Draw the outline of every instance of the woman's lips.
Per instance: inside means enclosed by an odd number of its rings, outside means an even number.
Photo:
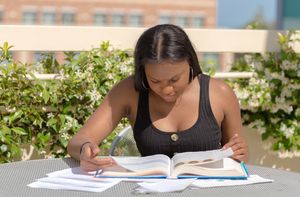
[[[163,95],[163,99],[167,101],[174,101],[172,100],[176,99],[176,94],[174,93],[175,94]]]

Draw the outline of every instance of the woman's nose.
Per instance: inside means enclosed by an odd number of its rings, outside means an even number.
[[[170,85],[167,85],[163,87],[162,90],[163,94],[168,95],[172,94],[174,91],[174,86]]]

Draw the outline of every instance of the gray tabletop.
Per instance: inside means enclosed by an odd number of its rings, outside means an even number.
[[[39,196],[53,196],[58,197],[62,196],[66,197],[70,196],[74,197],[79,196],[134,196],[131,192],[136,185],[135,183],[121,183],[101,193],[57,190],[44,189],[30,188],[26,185],[39,178],[45,177],[47,173],[67,168],[80,166],[78,162],[70,158],[60,159],[37,160],[9,163],[0,165],[0,197],[19,197],[28,196],[32,197]],[[295,196],[300,197],[300,174],[269,168],[247,165],[250,174],[257,174],[265,178],[274,179],[273,183],[258,184],[243,186],[224,187],[214,188],[209,188],[193,190],[188,189],[179,193],[173,193],[149,194],[146,196],[232,196],[230,197],[239,196],[273,196],[271,197],[280,196]]]

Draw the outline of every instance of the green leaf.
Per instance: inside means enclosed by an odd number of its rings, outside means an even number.
[[[71,111],[72,106],[68,105],[66,106],[64,106],[63,109],[63,113],[65,114],[69,112],[70,111]]]
[[[57,119],[53,118],[49,119],[47,122],[47,126],[52,126],[56,124],[57,123]]]
[[[35,116],[30,116],[31,120],[32,122],[33,120],[32,124],[35,125],[39,126],[39,128],[42,128],[42,125],[44,121],[39,115]]]
[[[269,133],[267,132],[266,132],[261,135],[261,139],[264,141],[265,140],[269,137]]]
[[[52,128],[56,131],[58,131],[57,124],[58,120],[54,118],[51,118],[51,119],[47,121],[47,126],[48,126]]]
[[[42,96],[45,103],[47,103],[49,101],[50,95],[49,93],[45,88],[42,93]]]
[[[1,125],[1,128],[0,133],[7,134],[11,134],[11,129],[5,125]]]
[[[280,33],[278,33],[279,44],[282,45],[286,42],[286,37]]]
[[[18,111],[16,111],[16,112],[9,116],[8,121],[10,125],[17,119],[21,117],[23,114],[24,113],[20,110]]]
[[[23,128],[17,127],[13,127],[11,130],[15,132],[16,134],[21,135],[27,135],[27,133]]]
[[[279,150],[280,148],[280,146],[278,142],[274,143],[272,146],[273,150]]]
[[[103,43],[102,41],[101,48],[103,51],[107,51],[110,45],[109,41],[104,41]]]
[[[13,157],[19,157],[21,154],[21,150],[20,146],[15,145],[17,144],[12,144],[11,147],[11,153]]]
[[[37,138],[37,142],[43,146],[41,147],[45,147],[49,141],[50,139],[50,135],[51,137],[50,132],[49,132],[45,134],[41,133],[38,133]]]
[[[68,140],[67,140],[64,138],[60,138],[59,141],[61,142],[62,146],[66,148],[68,144]]]

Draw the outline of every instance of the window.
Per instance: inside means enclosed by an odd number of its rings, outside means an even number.
[[[114,13],[112,16],[112,26],[124,26],[124,14],[122,13]]]
[[[0,25],[3,21],[3,11],[0,7]]]
[[[171,18],[172,20],[171,15],[167,14],[161,14],[159,17],[159,22],[157,23],[162,24],[166,24],[171,23]]]
[[[107,15],[104,13],[98,12],[94,14],[94,25],[101,26],[103,26],[107,25]]]
[[[36,71],[41,72],[45,69],[46,69],[51,72],[55,72],[54,70],[58,68],[52,67],[55,65],[56,55],[54,52],[39,52],[35,51],[34,53],[33,51],[33,55],[32,64],[33,62],[32,68]],[[50,60],[53,62],[48,62],[47,65],[43,65],[43,62],[45,59]]]
[[[175,20],[175,24],[181,27],[187,27],[188,25],[188,18],[186,16],[180,15],[182,16],[178,15],[180,16],[176,16]]]
[[[211,67],[215,68],[216,71],[219,71],[221,69],[220,64],[219,58],[219,54],[215,53],[204,53],[203,55],[204,65],[202,65],[206,68],[211,68]]]
[[[44,11],[42,14],[42,24],[47,25],[54,25],[56,22],[56,15],[54,11]]]
[[[203,27],[204,20],[202,16],[193,16],[192,18],[192,22],[191,26],[195,28],[198,28]]]
[[[8,57],[9,55],[13,60],[16,52],[9,51],[8,53]],[[0,67],[7,64],[9,62],[6,60],[2,59],[2,61],[0,63]],[[0,51],[0,57],[4,54],[2,53],[4,52]],[[0,69],[0,74],[2,72]]]
[[[129,26],[131,26],[136,27],[141,26],[143,25],[142,20],[142,14],[138,13],[133,13],[135,14],[130,14],[129,17]]]
[[[26,11],[27,10],[23,11],[22,16],[22,20],[23,24],[29,25],[36,24],[37,22],[37,15],[36,11],[32,10],[28,10]]]
[[[283,28],[286,29],[300,29],[300,18],[293,17],[295,18],[290,17],[286,17],[282,20]]]
[[[72,11],[66,11],[62,13],[62,24],[65,25],[73,25],[75,22],[75,13]]]
[[[34,52],[33,55],[33,62],[38,62],[42,60],[43,54],[42,52]]]

